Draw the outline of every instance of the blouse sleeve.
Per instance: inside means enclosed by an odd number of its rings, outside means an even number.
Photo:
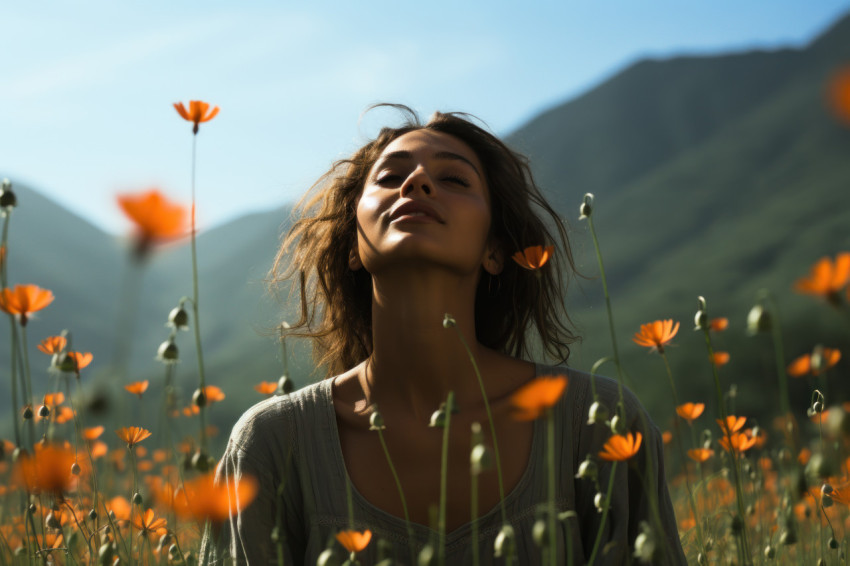
[[[304,559],[304,533],[296,467],[293,463],[295,446],[283,423],[287,420],[277,407],[267,404],[262,409],[251,408],[234,427],[225,453],[216,469],[216,484],[238,483],[248,476],[257,483],[257,493],[249,505],[241,506],[224,522],[206,531],[201,548],[201,564],[218,564],[259,565],[278,564],[278,553],[282,552],[283,564],[301,564]]]
[[[596,491],[588,479],[578,479],[576,503],[585,558],[589,559],[601,526],[602,532],[595,560],[596,564],[629,564],[634,558],[636,539],[648,527],[649,538],[654,547],[643,546],[643,550],[652,554],[648,563],[656,564],[687,565],[680,542],[677,524],[666,482],[661,434],[631,391],[625,390],[625,405],[629,432],[642,434],[642,443],[636,455],[626,461],[612,462],[601,460],[598,456],[611,432],[603,424],[587,425],[580,437],[580,445],[585,453],[589,452],[599,464],[598,477],[600,490],[603,495],[607,492],[612,469],[614,474],[610,504],[604,523],[594,501]],[[610,390],[606,403],[613,413],[618,393]],[[610,380],[597,383],[597,390],[603,395]]]

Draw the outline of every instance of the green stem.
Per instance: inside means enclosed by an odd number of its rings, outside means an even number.
[[[196,157],[197,135],[193,135],[191,169],[191,237],[191,249],[193,284],[193,291],[192,304],[194,319],[194,329],[200,386],[200,390],[204,392],[206,384],[200,332],[199,311],[199,280],[197,262],[196,229],[196,190],[195,186],[196,176]],[[205,415],[206,403],[200,409],[200,421],[201,425],[200,438],[202,453],[207,454],[207,440],[205,426],[206,420]]]
[[[605,524],[610,506],[610,499],[613,489],[613,487],[617,462],[613,461],[611,466],[608,485],[605,497],[604,506],[600,523],[590,557],[587,562],[588,566],[592,566],[597,553],[599,549],[603,534]]]
[[[729,451],[732,462],[732,467],[736,490],[736,496],[738,512],[742,525],[740,538],[743,561],[745,565],[751,564],[751,556],[749,551],[748,536],[745,522],[745,509],[743,492],[740,475],[737,452],[732,445],[731,432],[725,424],[728,416],[725,405],[717,367],[713,360],[714,352],[707,324],[703,329],[708,353],[708,359],[712,369],[718,402],[718,410],[724,423],[723,430],[729,444]]]
[[[16,351],[17,349],[15,341],[16,335],[15,328],[15,320],[13,315],[9,315],[12,333],[11,370],[11,403],[12,407],[11,416],[13,421],[16,446],[21,448],[21,434],[18,419],[20,414],[17,405],[18,394],[17,389],[17,377],[15,369],[16,361]]]
[[[438,544],[438,565],[445,566],[446,556],[445,542],[446,538],[446,517],[447,495],[448,457],[448,451],[450,432],[450,423],[454,405],[454,392],[449,390],[445,412],[446,415],[443,433],[441,464],[440,501],[438,524],[439,543]]]
[[[787,375],[783,341],[779,313],[779,307],[771,294],[767,293],[765,296],[771,316],[771,333],[773,341],[780,395],[780,406],[783,417],[790,418],[790,404],[788,386],[788,379]]]
[[[621,364],[617,344],[613,314],[604,266],[601,252],[591,215],[587,219],[595,249],[599,267],[601,280],[606,303],[606,309],[608,320],[613,352],[613,358],[617,369],[619,395],[621,402],[623,399],[623,377]]]
[[[24,367],[24,389],[26,397],[26,402],[30,404],[35,411],[33,396],[29,363],[27,349],[26,328],[25,324],[21,324],[21,344],[22,350],[20,354]],[[28,428],[30,429],[31,443],[33,447],[36,441],[34,419],[33,417],[28,420]]]
[[[384,438],[382,430],[378,426],[377,431],[379,439],[397,488],[402,506],[405,520],[405,524],[408,536],[411,564],[415,564],[414,545],[414,537],[405,496],[398,474],[392,462],[388,448]]]
[[[460,329],[455,325],[454,327],[467,353],[473,367],[481,392],[487,416],[492,439],[494,456],[497,475],[500,499],[500,509],[502,522],[503,526],[508,524],[505,503],[505,497],[500,455],[494,419],[492,413],[483,380],[476,361],[472,352]]]
[[[478,475],[474,470],[470,476],[471,488],[471,519],[472,539],[473,565],[479,566],[480,564],[479,526],[477,517],[478,509]]]

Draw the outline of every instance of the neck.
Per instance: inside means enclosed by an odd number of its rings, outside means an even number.
[[[417,418],[426,419],[445,401],[450,390],[454,391],[458,406],[463,407],[465,403],[481,404],[481,394],[468,354],[457,333],[461,332],[477,361],[491,353],[475,340],[474,308],[476,277],[461,277],[441,271],[400,271],[373,278],[372,320],[373,350],[362,375],[364,389],[372,402],[408,411]],[[457,320],[457,328],[443,328],[443,319],[447,312]]]

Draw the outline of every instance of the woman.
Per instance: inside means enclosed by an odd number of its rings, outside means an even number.
[[[384,555],[406,564],[427,544],[436,544],[431,511],[440,498],[443,429],[428,427],[431,416],[452,390],[457,411],[451,415],[448,442],[445,555],[448,564],[471,564],[475,544],[482,564],[504,563],[493,546],[507,519],[514,532],[513,551],[521,564],[540,562],[541,551],[531,535],[540,504],[546,501],[544,425],[514,419],[510,395],[539,375],[566,374],[568,389],[556,406],[556,511],[568,513],[555,534],[559,562],[584,563],[596,547],[596,563],[628,562],[642,523],[654,525],[655,561],[684,564],[662,469],[660,436],[631,393],[625,395],[625,420],[632,431],[642,430],[646,441],[630,466],[620,465],[606,522],[594,506],[597,482],[576,475],[585,455],[598,453],[611,432],[602,424],[586,425],[591,398],[587,376],[564,367],[548,367],[526,361],[533,344],[563,364],[574,337],[565,323],[562,274],[573,269],[565,226],[535,187],[527,162],[486,131],[460,115],[437,113],[423,126],[409,109],[398,107],[409,116],[404,127],[383,129],[378,137],[330,170],[305,202],[277,258],[273,273],[278,280],[294,276],[303,312],[295,330],[316,340],[319,363],[328,369],[328,379],[285,396],[271,398],[250,409],[236,425],[218,472],[221,481],[253,476],[259,482],[260,495],[222,528],[219,545],[204,544],[205,551],[251,563],[277,562],[279,549],[286,564],[313,564],[328,547],[346,554],[333,536],[344,529],[371,530],[374,540],[357,555],[362,564],[374,564]],[[505,497],[503,506],[496,471],[479,475],[476,529],[472,527],[470,456],[472,423],[483,423],[484,444],[492,446],[486,406],[469,355],[478,363],[495,425]],[[557,243],[558,251],[545,267],[531,272],[510,259],[513,253],[530,245]],[[377,433],[369,423],[378,406],[386,428],[381,432],[402,488],[403,500]],[[598,397],[612,409],[618,401],[617,385],[609,380],[597,379]],[[606,485],[611,466],[599,468],[599,485]],[[456,320],[456,329],[442,326],[445,312]],[[647,458],[655,476],[644,478]]]

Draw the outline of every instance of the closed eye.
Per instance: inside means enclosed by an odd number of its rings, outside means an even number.
[[[443,181],[449,182],[464,187],[470,187],[470,182],[466,179],[462,177],[458,176],[451,175],[443,177]]]
[[[402,177],[400,175],[392,174],[386,174],[376,179],[375,183],[383,187],[388,186],[392,186],[398,184],[402,181]]]

